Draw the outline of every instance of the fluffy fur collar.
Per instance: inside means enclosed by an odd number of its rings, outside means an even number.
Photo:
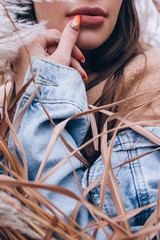
[[[32,39],[36,38],[38,33],[45,31],[45,24],[44,22],[37,24],[32,23],[34,22],[30,22],[24,23],[23,21],[19,21],[17,22],[16,16],[17,12],[19,14],[25,14],[30,9],[31,5],[31,1],[29,0],[17,1],[12,0],[8,1],[0,1],[0,21],[1,25],[0,30],[0,59],[3,59],[11,61],[12,60],[16,57],[18,50],[22,45],[22,39],[25,44],[29,43]],[[9,15],[12,20],[13,22],[9,19]],[[18,3],[24,4],[22,5],[18,5]]]

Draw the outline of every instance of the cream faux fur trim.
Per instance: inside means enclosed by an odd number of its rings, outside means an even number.
[[[38,36],[36,35],[45,31],[45,22],[44,22],[37,24],[33,24],[33,22],[30,22],[24,23],[21,21],[17,22],[15,13],[23,14],[29,10],[30,6],[30,0],[26,0],[24,1],[0,1],[0,24],[1,22],[0,31],[0,59],[4,59],[10,61],[16,58],[18,50],[22,45],[24,43],[27,44],[32,40]],[[12,24],[6,13],[6,8],[8,12],[15,26]],[[17,3],[20,2],[27,3],[22,7],[18,6]],[[22,41],[23,38],[23,42]]]

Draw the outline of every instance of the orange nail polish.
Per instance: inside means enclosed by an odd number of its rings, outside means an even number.
[[[72,30],[73,29],[76,31],[78,31],[80,27],[81,21],[81,17],[82,16],[78,15],[77,16],[76,15],[72,21],[71,26]]]
[[[85,61],[85,58],[83,54],[80,60],[82,63],[85,63],[86,59]]]
[[[86,73],[85,72],[83,77],[84,81],[87,81],[88,79],[88,77]]]

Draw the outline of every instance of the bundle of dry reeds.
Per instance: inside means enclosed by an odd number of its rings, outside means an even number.
[[[31,182],[28,180],[23,180],[23,174],[26,163],[24,163],[24,167],[21,166],[13,156],[4,140],[0,136],[0,149],[4,155],[4,159],[0,164],[0,166],[6,173],[0,176],[0,233],[1,239],[25,239],[28,237],[31,239],[55,239],[52,234],[55,234],[63,239],[97,239],[89,234],[89,230],[96,230],[100,228],[104,231],[107,239],[153,239],[156,235],[159,240],[158,233],[160,230],[160,206],[159,208],[160,193],[157,199],[157,203],[151,204],[142,208],[134,210],[130,212],[125,212],[123,203],[117,182],[114,175],[108,173],[112,170],[108,160],[108,156],[106,156],[106,164],[105,169],[108,169],[101,178],[102,182],[102,197],[101,201],[104,203],[105,191],[107,183],[105,180],[109,177],[112,184],[110,189],[115,197],[114,203],[118,213],[118,216],[114,218],[110,218],[99,209],[85,200],[84,196],[90,190],[99,183],[100,179],[98,179],[87,188],[81,197],[76,196],[75,194],[58,186],[46,185],[40,182]],[[64,216],[69,220],[69,224],[63,221],[60,216],[63,213],[47,199],[38,192],[38,189],[44,189],[68,196],[77,200],[77,205],[73,212],[72,217]],[[130,228],[128,220],[144,210],[152,207],[157,206],[154,212],[139,232],[133,234],[130,232]],[[95,222],[90,223],[87,229],[82,229],[76,222],[76,217],[81,204],[84,204],[90,213],[94,216]],[[9,117],[10,112],[13,107],[13,102],[17,102],[17,95],[9,107],[5,107],[4,117],[0,125],[0,131],[5,135],[4,129],[8,127],[12,128]],[[106,135],[109,131],[104,131],[98,136],[96,136],[79,148],[69,154],[67,158],[62,160],[61,164],[62,164],[73,155],[86,146],[89,142],[93,142],[100,136],[104,143],[104,150],[107,147],[104,141]],[[153,141],[155,141],[154,136],[149,136],[145,129],[139,125],[131,123],[124,119],[123,122],[128,127],[132,128]],[[99,108],[91,107],[90,111],[82,114],[92,113],[98,111],[105,112],[112,118],[112,113],[106,110],[107,106]],[[64,121],[61,126],[57,125],[55,135],[59,136],[68,121]],[[114,134],[112,138],[109,153],[111,154],[115,136],[118,129],[113,129]],[[110,226],[113,230],[112,237],[103,226]],[[55,171],[54,167],[46,178]],[[136,161],[139,156],[135,159],[130,159],[129,162]],[[8,162],[11,168],[7,167]],[[155,140],[160,142],[160,138]],[[79,115],[73,117],[73,118],[81,116]],[[59,214],[55,212],[59,210]],[[128,161],[124,163],[125,165]]]
[[[157,202],[148,206],[128,212],[125,211],[119,188],[116,180],[112,172],[112,167],[110,163],[110,158],[115,137],[118,130],[127,127],[133,129],[147,138],[154,142],[155,138],[141,127],[141,123],[133,123],[121,118],[120,116],[109,111],[111,105],[107,106],[99,107],[90,106],[90,110],[72,117],[72,118],[61,122],[61,125],[57,125],[54,131],[55,137],[61,136],[61,133],[69,120],[87,114],[93,114],[97,112],[102,112],[108,116],[107,122],[114,119],[119,119],[121,123],[119,124],[118,128],[107,131],[104,130],[101,134],[94,136],[91,140],[69,154],[66,159],[62,160],[61,164],[84,148],[84,147],[100,138],[103,143],[102,153],[106,161],[105,171],[101,178],[102,182],[101,186],[101,209],[99,209],[92,204],[86,201],[84,197],[92,188],[99,183],[100,179],[97,179],[93,184],[89,185],[80,198],[73,193],[58,186],[46,185],[40,182],[32,182],[23,178],[23,174],[26,170],[27,162],[23,162],[23,166],[12,154],[6,142],[8,131],[11,130],[14,135],[15,143],[18,144],[18,140],[17,135],[11,120],[17,102],[29,85],[25,85],[15,97],[12,93],[12,82],[8,81],[12,75],[12,70],[8,67],[11,65],[2,65],[0,73],[4,83],[1,90],[4,93],[0,100],[1,117],[0,122],[0,157],[2,161],[0,163],[0,169],[3,173],[0,177],[0,239],[5,240],[9,239],[13,240],[36,239],[42,239],[47,240],[52,239],[56,239],[56,236],[66,240],[77,239],[96,239],[96,232],[100,227],[106,235],[106,239],[124,239],[128,240],[135,239],[152,239],[155,237],[159,238],[158,234],[160,231],[160,190],[157,198]],[[69,220],[67,224],[60,215],[66,215],[58,209],[50,200],[45,198],[37,189],[44,189],[66,195],[76,200],[77,204],[71,216],[64,216]],[[129,219],[141,212],[156,205],[155,211],[147,221],[139,232],[133,234],[130,230]],[[102,212],[107,182],[104,180],[109,179],[112,183],[110,191],[112,191],[114,196],[114,203],[118,214],[116,218],[111,218]],[[95,220],[84,229],[76,223],[76,217],[81,204],[84,204]],[[111,132],[114,134],[111,140],[109,150],[107,146],[106,137]],[[104,226],[109,226],[113,231],[112,236]],[[11,18],[7,11],[7,7],[5,9],[8,18],[11,22]],[[129,162],[136,161],[138,158],[131,159],[123,165]],[[108,155],[104,154],[104,149],[108,149]],[[90,235],[90,229],[94,230],[94,235]],[[49,174],[51,174],[57,169],[53,168]],[[156,138],[156,142],[160,143],[160,139]],[[5,7],[1,0],[0,6]],[[28,84],[35,79],[32,77]],[[77,185],[79,184],[75,174]],[[21,40],[21,37],[16,29],[18,35]],[[37,89],[34,90],[36,94]]]

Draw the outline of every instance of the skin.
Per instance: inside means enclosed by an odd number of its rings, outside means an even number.
[[[43,34],[40,33],[36,40],[35,40],[27,47],[31,56],[36,56],[65,66],[69,66],[77,70],[81,75],[85,82],[87,79],[86,74],[79,61],[83,58],[82,51],[86,52],[87,51],[92,50],[98,47],[102,44],[108,39],[115,27],[122,2],[122,0],[76,0],[72,2],[68,1],[64,2],[55,1],[49,2],[43,0],[41,3],[37,2],[34,2],[34,6],[36,15],[38,22],[42,20],[47,20],[47,33]],[[74,9],[82,6],[99,7],[103,9],[106,12],[106,16],[104,20],[103,24],[97,26],[91,27],[82,26],[76,31],[71,27],[73,20],[68,17],[69,12]],[[16,75],[16,93],[21,89],[27,68],[29,64],[29,59],[25,49],[23,47],[19,52],[19,57],[13,64]],[[57,44],[57,38],[59,39]]]
[[[96,48],[103,44],[108,38],[111,34],[115,26],[119,12],[122,2],[122,0],[76,0],[72,2],[68,1],[64,2],[53,1],[53,2],[42,1],[41,3],[37,2],[34,2],[34,7],[38,22],[39,21],[44,20],[48,20],[47,28],[51,29],[53,28],[57,29],[62,32],[69,20],[68,15],[71,10],[84,6],[95,7],[100,7],[107,13],[107,17],[105,19],[104,24],[94,28],[85,27],[81,27],[78,38],[77,43],[80,49],[87,50],[91,50]]]

